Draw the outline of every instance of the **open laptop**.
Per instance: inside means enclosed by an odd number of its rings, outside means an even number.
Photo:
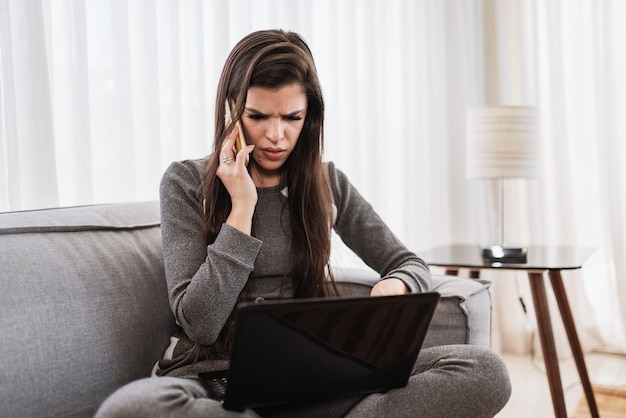
[[[241,304],[238,309],[234,342],[229,371],[201,373],[200,378],[214,398],[221,400],[225,409],[238,410],[379,392],[406,385],[425,336],[440,295],[434,292],[381,297],[304,299]]]

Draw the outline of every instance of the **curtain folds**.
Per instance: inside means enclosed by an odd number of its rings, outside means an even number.
[[[591,318],[595,321],[597,337],[609,350],[626,351],[626,307],[624,277],[626,262],[623,256],[626,252],[624,223],[626,180],[623,166],[626,159],[626,129],[621,114],[626,107],[626,83],[622,74],[626,62],[620,48],[626,38],[626,30],[620,22],[626,17],[626,6],[620,1],[610,1],[550,2],[539,6],[536,15],[540,48],[538,70],[541,87],[541,105],[549,122],[546,131],[551,147],[546,174],[548,189],[543,193],[546,198],[553,189],[552,201],[545,201],[542,209],[547,227],[542,238],[547,242],[565,242],[596,247],[596,252],[582,273],[582,288],[571,292],[578,296],[575,300],[581,307],[584,300],[589,304],[589,312],[577,311],[580,323],[589,323]]]
[[[626,122],[620,117],[626,107],[626,61],[619,49],[626,39],[625,6],[618,0],[497,1],[493,0],[253,0],[206,1],[202,0],[92,0],[0,0],[0,211],[87,204],[157,199],[161,173],[174,160],[202,157],[211,151],[215,92],[220,70],[231,47],[244,35],[256,29],[283,28],[302,33],[314,53],[326,102],[326,157],[344,171],[406,245],[416,251],[447,243],[487,243],[496,238],[498,190],[491,182],[465,179],[465,119],[467,107],[502,104],[534,105],[540,107],[544,124],[541,176],[535,180],[512,180],[507,184],[506,229],[510,240],[545,245],[572,244],[598,248],[583,269],[564,276],[585,348],[626,352],[626,259],[626,227],[622,216],[626,208]],[[534,325],[518,303],[520,297],[531,307],[526,277],[515,273],[494,275],[493,271],[485,276],[494,280],[494,346],[503,351],[529,351]],[[336,240],[333,256],[336,263],[359,266],[358,261]]]
[[[626,16],[626,5],[619,1],[567,0],[532,1],[509,0],[486,2],[487,29],[498,36],[487,54],[488,102],[492,104],[531,105],[541,108],[543,130],[542,147],[542,172],[537,180],[512,182],[506,209],[510,221],[506,226],[514,240],[545,245],[572,245],[594,247],[596,251],[580,271],[564,272],[564,279],[584,348],[626,352],[625,286],[623,281],[626,265],[625,231],[623,220],[626,184],[623,167],[626,160],[626,132],[621,114],[626,107],[626,83],[622,75],[626,61],[618,48],[626,38],[626,31],[620,23]],[[555,328],[562,346],[567,344],[561,323],[556,314]],[[500,330],[510,342],[520,336],[516,331],[501,326]],[[528,301],[527,284],[523,283],[515,292]],[[509,313],[501,312],[496,317],[514,319]]]

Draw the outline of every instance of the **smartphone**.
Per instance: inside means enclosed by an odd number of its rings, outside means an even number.
[[[234,151],[236,155],[242,148],[243,148],[247,145],[241,123],[239,119],[235,120],[235,124],[238,130],[238,135],[235,141]],[[232,115],[234,108],[234,103],[226,99],[225,110],[226,125],[229,125],[232,121]],[[249,156],[246,156],[245,164],[248,165],[249,161]]]

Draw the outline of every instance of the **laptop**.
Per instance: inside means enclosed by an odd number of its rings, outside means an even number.
[[[243,303],[238,306],[236,328],[229,369],[225,371],[200,373],[200,379],[212,396],[221,401],[225,409],[241,411],[247,409],[381,392],[406,385],[423,342],[440,295],[435,292],[394,296],[284,300],[260,303]]]

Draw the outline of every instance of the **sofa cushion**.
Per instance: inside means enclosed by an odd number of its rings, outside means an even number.
[[[167,345],[174,323],[169,307],[163,269],[158,202],[94,206],[0,214],[0,313],[0,368],[2,375],[0,382],[0,402],[3,416],[91,416],[101,401],[117,388],[129,381],[146,376]]]
[[[433,290],[439,292],[442,296],[430,326],[425,342],[425,346],[434,346],[457,343],[479,345],[486,347],[490,347],[491,317],[491,298],[489,290],[491,282],[483,280],[463,278],[453,276],[433,275]]]

